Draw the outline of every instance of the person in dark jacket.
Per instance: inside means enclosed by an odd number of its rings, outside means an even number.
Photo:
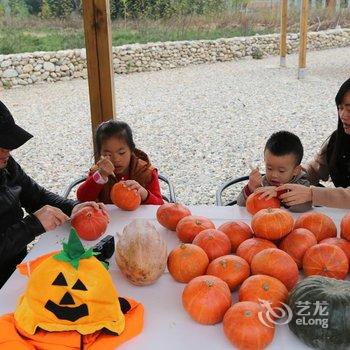
[[[11,150],[17,149],[30,139],[32,135],[17,125],[7,107],[0,100],[0,287],[3,285],[27,253],[27,244],[46,231],[53,230],[67,221],[69,217],[85,206],[92,206],[98,208],[102,205],[94,202],[81,203],[63,198],[45,189],[28,176],[10,154]],[[24,214],[23,207],[28,214]]]

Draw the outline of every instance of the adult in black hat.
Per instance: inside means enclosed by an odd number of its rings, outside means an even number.
[[[12,273],[17,265],[25,256],[27,252],[27,245],[37,236],[47,231],[52,230],[66,222],[70,216],[86,205],[98,208],[104,205],[93,202],[80,203],[65,199],[47,190],[39,185],[25,173],[18,163],[12,157],[10,152],[26,143],[33,136],[17,125],[7,107],[0,100],[0,288]],[[29,215],[24,215],[23,207]]]
[[[337,128],[324,143],[321,149],[315,157],[313,161],[306,165],[305,169],[309,177],[311,184],[316,184],[321,180],[326,181],[330,178],[336,188],[328,187],[307,187],[300,185],[285,184],[276,189],[289,191],[280,196],[286,204],[293,205],[311,201],[315,205],[339,208],[350,209],[350,79],[348,79],[341,86],[335,98],[337,110]]]

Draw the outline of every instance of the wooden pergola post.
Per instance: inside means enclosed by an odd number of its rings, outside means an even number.
[[[102,122],[115,117],[115,102],[114,79],[112,48],[111,26],[109,0],[83,0],[83,8],[84,26],[86,50],[90,104],[92,130],[93,136],[98,125]],[[96,146],[94,143],[94,150],[96,155]]]
[[[305,77],[306,73],[306,59],[307,43],[308,21],[308,14],[309,0],[302,0],[301,12],[300,21],[300,34],[299,55],[299,62],[298,75],[298,79],[302,79]]]
[[[281,13],[281,18],[280,39],[280,66],[282,67],[286,67],[286,63],[287,45],[287,36],[288,16],[288,0],[282,0],[280,1]]]

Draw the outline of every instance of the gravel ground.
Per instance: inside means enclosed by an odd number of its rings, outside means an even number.
[[[128,122],[132,126],[137,147],[147,152],[160,172],[168,176],[174,184],[178,201],[187,204],[214,204],[216,188],[223,182],[231,178],[247,174],[252,161],[260,165],[263,171],[262,152],[267,137],[274,131],[284,129],[292,131],[299,135],[305,147],[305,161],[309,160],[336,126],[337,119],[334,98],[340,84],[350,76],[349,58],[350,48],[343,48],[308,53],[308,77],[302,81],[297,81],[297,54],[287,57],[289,68],[278,68],[279,57],[271,57],[261,60],[244,60],[222,63],[193,66],[173,70],[116,76],[115,81],[117,111],[118,117]],[[13,154],[27,172],[42,185],[60,194],[67,184],[87,171],[92,164],[92,144],[87,80],[76,80],[51,84],[44,84],[1,91],[1,98],[11,111],[19,124],[35,135],[33,139]]]

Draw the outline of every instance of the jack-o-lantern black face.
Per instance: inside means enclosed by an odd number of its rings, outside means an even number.
[[[115,333],[121,334],[125,325],[125,318],[122,312],[118,296],[109,273],[97,258],[93,258],[81,260],[78,269],[63,261],[58,261],[51,257],[46,260],[35,269],[30,277],[26,291],[14,314],[17,322],[23,330],[33,335],[38,327],[47,331],[64,331],[75,330],[82,334],[91,334],[103,327]]]
[[[45,305],[45,308],[50,311],[59,319],[66,320],[74,322],[83,317],[89,315],[87,303],[81,304],[78,306],[74,306],[75,302],[70,292],[66,291],[59,303],[59,305],[49,299]],[[54,286],[63,286],[68,287],[67,282],[62,272],[60,272],[55,279],[52,284]],[[74,290],[88,291],[86,287],[79,278],[72,287],[73,291]],[[73,305],[71,306],[62,306],[64,305]]]
[[[64,244],[64,250],[46,259],[37,266],[30,276],[26,291],[19,303],[15,313],[15,318],[20,328],[33,335],[38,327],[47,331],[66,331],[75,330],[82,334],[91,334],[104,327],[114,333],[121,334],[125,326],[125,318],[122,312],[117,292],[110,275],[106,269],[92,254],[90,250],[85,251],[76,234],[71,234],[68,244]]]

